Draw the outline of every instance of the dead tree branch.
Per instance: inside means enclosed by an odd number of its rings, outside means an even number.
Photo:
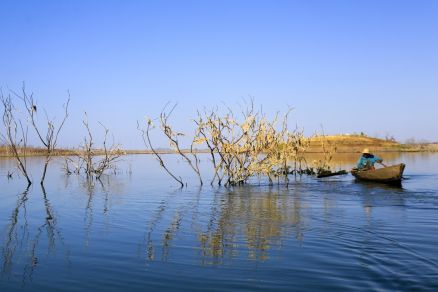
[[[27,94],[25,87],[23,85],[21,95],[15,94],[15,95],[22,100],[30,122],[38,138],[42,144],[45,149],[45,160],[42,174],[40,183],[43,184],[46,176],[48,166],[53,156],[53,153],[56,149],[59,135],[69,115],[68,110],[69,105],[70,101],[70,94],[68,91],[68,97],[66,102],[63,106],[64,110],[63,117],[60,124],[56,127],[54,119],[49,118],[48,114],[44,110],[45,114],[45,122],[46,126],[42,127],[38,122],[38,112],[40,112],[40,109],[38,109],[36,101],[34,98],[33,93]]]
[[[168,121],[177,104],[175,104],[170,111],[166,112],[166,106],[163,110],[160,115],[160,125],[163,132],[167,138],[171,146],[188,164],[197,175],[201,186],[203,183],[199,168],[199,159],[194,151],[193,147],[195,143],[193,139],[190,148],[190,153],[193,158],[193,162],[181,149],[179,138],[180,136],[184,136],[184,134],[179,132],[174,131]]]
[[[64,169],[67,175],[73,173],[79,174],[82,169],[88,178],[95,176],[98,180],[108,169],[114,169],[116,164],[124,153],[121,149],[120,145],[115,145],[114,140],[110,146],[108,142],[109,129],[99,122],[99,124],[103,127],[104,131],[103,147],[97,150],[94,146],[94,139],[88,120],[88,116],[86,112],[82,122],[85,128],[87,133],[83,139],[83,143],[80,147],[80,150],[76,152],[77,161],[75,161],[69,157],[65,158],[65,164]],[[101,157],[100,159],[96,161],[97,157]]]
[[[1,134],[3,140],[11,151],[17,163],[17,166],[19,170],[26,179],[29,187],[32,183],[29,174],[27,170],[27,151],[28,127],[15,117],[14,113],[15,109],[10,95],[4,96],[2,92],[0,92],[1,97],[0,99],[3,106],[3,117],[2,119],[5,130],[5,135]]]
[[[150,132],[154,127],[151,119],[147,119],[147,125],[146,129],[140,127],[140,125],[137,121],[137,129],[141,132],[143,141],[146,147],[149,147],[159,162],[161,167],[176,181],[181,185],[181,188],[184,187],[184,184],[181,177],[176,176],[168,169],[160,155],[158,153],[153,146],[150,137]]]

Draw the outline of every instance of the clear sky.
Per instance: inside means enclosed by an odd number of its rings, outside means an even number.
[[[327,134],[361,132],[382,137],[389,134],[402,141],[412,137],[438,142],[438,1],[291,1],[240,1],[36,1],[2,0],[0,4],[0,85],[5,93],[8,89],[20,90],[23,81],[48,113],[60,117],[67,90],[71,93],[71,115],[61,139],[62,145],[77,146],[85,133],[81,125],[82,112],[87,111],[91,122],[100,121],[112,130],[117,142],[121,142],[126,148],[142,148],[142,143],[135,124],[145,116],[157,116],[166,101],[179,103],[173,120],[180,130],[189,130],[197,108],[225,103],[232,106],[250,96],[268,112],[282,111],[287,105],[295,107],[290,125],[299,124],[309,135],[323,126]]]

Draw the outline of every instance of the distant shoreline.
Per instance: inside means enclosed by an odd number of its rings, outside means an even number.
[[[402,153],[407,152],[438,152],[438,143],[401,144],[395,141],[389,141],[381,139],[357,135],[333,135],[335,136],[314,137],[310,139],[310,146],[306,151],[306,153],[324,153],[322,143],[326,144],[324,146],[336,147],[336,153],[360,153],[364,148],[368,148],[374,152],[398,152]],[[52,156],[74,156],[82,152],[78,149],[58,149],[53,152]],[[36,156],[45,156],[45,149],[41,148],[30,147],[26,149],[26,155],[30,157]],[[150,150],[121,150],[124,155],[147,154],[155,154]],[[9,152],[7,147],[3,146],[0,149],[0,157],[13,157],[13,155],[10,150]],[[169,154],[177,154],[176,150],[168,149],[160,149],[155,151],[161,155]],[[196,149],[194,153],[210,153],[209,149]],[[95,149],[94,151],[95,155],[102,155],[105,153],[100,149]],[[190,153],[190,149],[183,149],[183,153]]]
[[[405,153],[434,153],[438,152],[438,146],[435,144],[430,144],[418,146],[416,145],[406,145],[404,144],[402,148],[376,148],[371,151],[377,153],[382,152]],[[153,155],[154,153],[149,150],[122,150],[123,154],[121,155]],[[70,156],[74,156],[78,155],[78,152],[66,151],[60,151],[56,150],[52,155],[54,157]],[[343,147],[335,152],[336,154],[349,153],[361,153],[361,150],[356,149],[352,150]],[[178,151],[168,150],[160,150],[155,152],[159,153],[157,154],[163,155],[178,154]],[[25,155],[28,157],[42,157],[46,155],[42,152],[38,153],[32,152]],[[321,153],[325,153],[319,149],[311,149],[304,152],[309,154],[314,153],[316,154]],[[11,158],[15,156],[9,153],[0,152],[0,158]],[[207,154],[211,152],[206,149],[201,149],[193,151],[196,154]],[[94,155],[99,156],[104,155],[103,151],[96,151]],[[190,153],[190,150],[182,150],[184,154]]]
[[[364,147],[370,147],[373,152],[388,152],[409,153],[420,152],[424,153],[431,152],[438,152],[438,144],[400,144],[399,147],[382,147],[378,146],[374,147],[367,145],[368,146],[359,147],[355,144],[350,146],[346,145],[339,146],[335,153],[360,153]],[[72,156],[78,155],[81,151],[76,151],[59,149],[52,154],[53,157]],[[122,150],[123,155],[153,155],[154,153],[150,150]],[[26,157],[40,157],[46,154],[42,151],[35,151],[32,148],[27,151]],[[170,150],[156,150],[157,153],[161,155],[178,154],[178,151]],[[325,153],[320,147],[315,148],[311,148],[304,153]],[[7,152],[0,151],[0,158],[11,158],[15,156]],[[207,149],[198,149],[193,151],[196,154],[206,154],[211,152]],[[104,151],[96,150],[95,153],[96,156],[104,155]],[[184,148],[183,153],[190,153],[190,150]]]

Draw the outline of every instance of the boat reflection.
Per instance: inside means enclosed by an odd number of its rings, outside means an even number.
[[[359,187],[361,187],[367,189],[371,189],[375,188],[383,190],[394,191],[403,191],[403,180],[398,182],[384,183],[368,181],[366,181],[354,179],[353,183]]]

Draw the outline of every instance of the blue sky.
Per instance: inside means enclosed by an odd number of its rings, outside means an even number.
[[[327,134],[361,132],[382,137],[389,134],[402,141],[412,137],[438,142],[437,114],[438,99],[438,1],[155,1],[37,1],[1,0],[0,5],[0,85],[3,90],[20,90],[23,81],[49,114],[60,117],[67,90],[71,93],[71,114],[60,142],[65,146],[77,146],[85,134],[81,124],[82,112],[87,111],[93,124],[100,121],[110,128],[116,140],[128,148],[142,148],[142,143],[135,122],[146,116],[157,116],[166,101],[178,103],[173,119],[179,130],[188,131],[197,108],[225,103],[232,106],[252,96],[270,114],[289,106],[295,107],[291,120],[291,127],[298,123],[309,135],[323,127]]]

